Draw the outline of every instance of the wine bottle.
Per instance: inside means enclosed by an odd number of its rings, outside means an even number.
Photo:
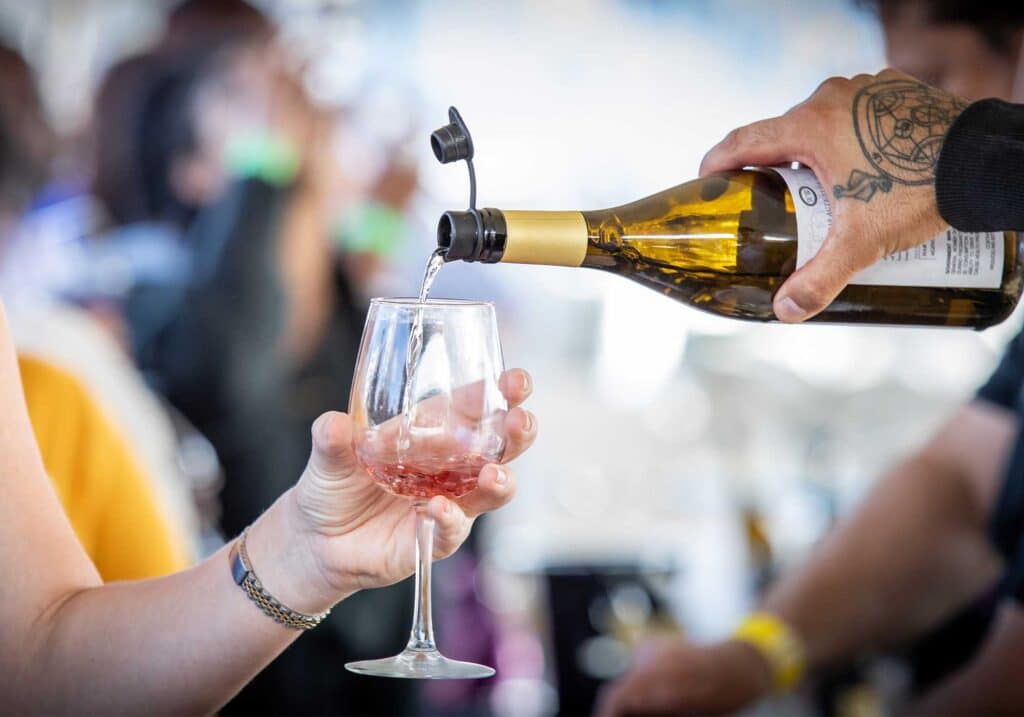
[[[617,273],[696,308],[727,317],[755,321],[773,321],[772,297],[786,277],[816,254],[831,224],[831,211],[824,190],[810,169],[785,167],[731,171],[698,179],[620,207],[595,211],[515,211],[484,209],[473,212],[446,211],[438,225],[438,243],[450,260],[581,266]],[[814,321],[884,324],[961,326],[982,329],[1004,320],[1015,307],[1024,286],[1020,239],[1015,232],[965,233],[951,228],[918,247],[889,256],[861,272]]]

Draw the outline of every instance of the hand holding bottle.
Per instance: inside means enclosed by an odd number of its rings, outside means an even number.
[[[621,275],[695,308],[722,316],[754,321],[805,321],[986,328],[1008,318],[1024,290],[1024,234],[1010,230],[1016,220],[991,222],[957,219],[964,227],[952,228],[942,219],[936,198],[936,175],[943,208],[976,205],[955,181],[973,166],[960,147],[974,143],[969,122],[950,139],[941,171],[938,157],[953,123],[965,106],[960,100],[892,70],[879,75],[829,80],[808,100],[781,117],[736,130],[705,157],[700,178],[618,207],[587,211],[523,211],[492,208],[445,212],[438,224],[438,245],[448,261],[528,263],[592,268]],[[448,126],[434,134],[455,147]],[[998,152],[998,137],[994,137],[987,152]],[[787,167],[794,159],[812,168]]]
[[[757,122],[732,131],[703,158],[701,176],[749,165],[769,165],[797,161],[812,168],[825,188],[833,208],[834,223],[818,254],[786,281],[774,297],[774,313],[783,321],[798,322],[814,316],[831,303],[856,273],[892,253],[918,246],[946,227],[937,207],[934,184],[942,142],[953,121],[966,107],[965,101],[890,69],[877,74],[827,80],[805,101],[779,117]]]

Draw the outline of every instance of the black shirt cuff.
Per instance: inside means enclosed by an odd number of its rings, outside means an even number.
[[[1024,105],[1015,105],[995,99],[986,99],[971,104],[955,121],[946,136],[938,162],[935,187],[938,206],[941,215],[952,227],[964,231],[1024,230]]]

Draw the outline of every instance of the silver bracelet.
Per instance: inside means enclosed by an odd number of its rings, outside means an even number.
[[[330,613],[330,609],[315,615],[310,615],[298,612],[282,604],[265,589],[253,570],[246,548],[246,541],[249,530],[248,526],[236,541],[229,554],[232,576],[235,582],[264,613],[280,624],[297,630],[309,630],[320,624]]]

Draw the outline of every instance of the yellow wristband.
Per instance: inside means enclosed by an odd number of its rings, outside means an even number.
[[[780,618],[767,612],[755,612],[744,619],[733,634],[732,639],[750,644],[768,661],[772,668],[775,689],[782,691],[791,689],[801,681],[805,668],[805,654],[801,640],[789,626]]]

